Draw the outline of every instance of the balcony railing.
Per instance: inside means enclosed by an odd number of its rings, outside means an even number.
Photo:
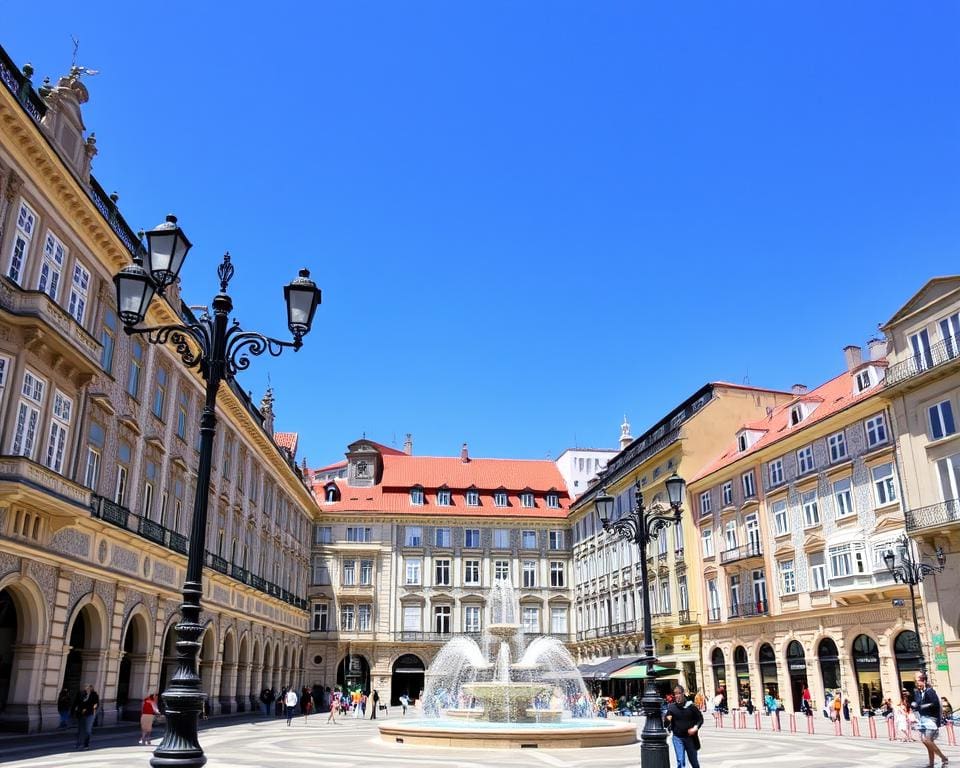
[[[760,542],[749,542],[749,543],[725,550],[721,551],[721,563],[725,564],[747,559],[762,557],[762,546]]]
[[[935,527],[960,522],[960,500],[954,499],[936,504],[906,511],[905,515],[906,521],[906,529],[911,532],[927,528]]]
[[[766,600],[739,603],[734,603],[729,606],[728,619],[745,618],[757,616],[763,616],[769,614],[769,606]]]
[[[679,624],[682,625],[688,625],[696,623],[696,614],[688,610],[690,609],[682,609],[678,612]]]
[[[188,555],[189,543],[185,536],[154,521],[136,514],[111,500],[101,496],[93,495],[90,510],[92,516],[135,534],[149,541],[184,555]],[[303,610],[307,609],[307,600],[263,579],[211,552],[207,552],[207,565],[212,568],[252,587],[257,590]]]
[[[928,371],[950,361],[960,358],[960,336],[950,336],[931,346],[929,350],[921,354],[914,355],[889,367],[885,375],[885,385],[889,387],[923,374]]]
[[[713,624],[721,622],[721,609],[718,607],[714,607],[709,609],[708,608],[707,617],[708,624]]]

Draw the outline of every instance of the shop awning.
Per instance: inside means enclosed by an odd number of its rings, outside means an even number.
[[[584,679],[602,680],[610,678],[614,672],[630,666],[640,661],[640,657],[613,657],[603,662],[592,665],[580,665],[579,670]]]
[[[640,663],[632,666],[620,669],[611,674],[609,678],[618,679],[646,679],[646,667],[645,663]],[[680,669],[655,665],[654,668],[654,678],[667,678],[679,674]]]

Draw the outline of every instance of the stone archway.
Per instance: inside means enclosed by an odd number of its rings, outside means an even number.
[[[48,632],[47,616],[44,602],[34,584],[25,578],[18,577],[0,588],[0,730],[25,732],[31,729],[31,720],[35,718],[35,703],[41,694],[41,665],[45,659],[45,638]]]
[[[135,721],[140,717],[141,703],[148,693],[147,688],[148,683],[150,643],[149,624],[141,611],[135,611],[129,618],[121,643],[122,652],[119,669],[116,696],[117,705],[122,711],[121,719]]]
[[[229,628],[224,634],[223,647],[221,655],[221,665],[219,691],[219,705],[221,713],[228,714],[234,712],[237,708],[238,697],[236,695],[238,671],[238,654],[234,631]]]
[[[270,640],[266,640],[264,646],[262,668],[261,689],[271,689],[273,686],[272,678],[273,672],[273,646]]]
[[[61,686],[68,689],[71,698],[76,695],[83,686],[89,684],[93,686],[103,701],[107,699],[102,682],[105,675],[107,641],[109,634],[103,608],[93,597],[79,603],[67,627],[67,651]]]
[[[177,649],[176,648],[177,632],[175,628],[176,621],[171,621],[167,626],[163,636],[161,651],[160,671],[158,685],[159,692],[162,694],[168,686],[176,668]]]
[[[260,693],[254,692],[250,686],[251,660],[249,634],[244,632],[240,640],[238,654],[236,687],[234,695],[237,703],[237,712],[245,712],[251,704],[250,695]]]
[[[213,712],[214,686],[214,678],[216,666],[216,634],[213,624],[209,624],[203,634],[198,662],[198,670],[201,681],[201,689],[206,695],[206,701],[209,711]]]
[[[425,663],[420,657],[414,654],[408,653],[400,656],[394,663],[391,670],[391,681],[390,706],[399,706],[401,695],[406,694],[411,701],[419,697],[420,691],[424,689],[425,673]]]

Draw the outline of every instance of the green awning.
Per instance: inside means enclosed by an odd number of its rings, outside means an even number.
[[[646,664],[637,664],[614,672],[609,677],[616,679],[646,679]],[[672,668],[654,665],[654,678],[670,677],[678,674],[680,670],[676,668]]]

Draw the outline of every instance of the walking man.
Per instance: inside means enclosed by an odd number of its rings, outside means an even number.
[[[935,742],[939,734],[942,711],[940,698],[936,691],[928,684],[926,672],[918,672],[915,677],[916,685],[912,707],[917,712],[921,740],[928,754],[929,768],[933,768],[935,756],[939,757],[941,761],[941,766],[946,766],[949,761]]]
[[[287,726],[290,727],[298,702],[298,696],[292,686],[286,691],[283,698],[286,714]]]
[[[703,723],[703,716],[699,709],[686,699],[683,686],[677,685],[674,690],[674,701],[668,705],[665,719],[673,735],[672,739],[677,760],[677,768],[686,768],[686,763],[688,759],[692,768],[700,768],[697,752],[700,748],[700,742],[698,732]]]
[[[83,750],[89,749],[93,726],[99,704],[99,698],[92,685],[88,683],[78,695],[74,703],[74,714],[77,719],[78,726],[77,741],[77,748]]]
[[[373,690],[372,695],[372,710],[373,708],[371,719],[377,719],[377,710],[378,712],[380,698],[377,690]]]

